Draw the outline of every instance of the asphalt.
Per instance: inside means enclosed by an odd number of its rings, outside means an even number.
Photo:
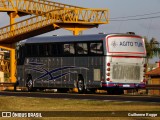
[[[156,103],[160,103],[160,96],[152,96],[136,95],[114,95],[98,94],[86,94],[70,93],[53,93],[37,92],[15,92],[1,91],[0,94],[0,96],[9,96],[26,97],[30,97],[47,98],[51,98],[55,99],[53,98],[60,99],[72,99],[89,100],[96,100],[111,101],[115,101],[132,102],[143,102]]]

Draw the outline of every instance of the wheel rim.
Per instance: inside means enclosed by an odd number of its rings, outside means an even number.
[[[31,79],[30,81],[29,79],[28,83],[28,87],[31,88],[33,84]]]
[[[84,81],[80,80],[78,82],[78,88],[81,92],[82,91],[84,87],[83,82]]]

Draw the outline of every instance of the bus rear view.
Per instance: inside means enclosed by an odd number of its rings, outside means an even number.
[[[107,89],[108,93],[113,94],[116,92],[117,92],[120,94],[122,94],[124,89],[140,89],[145,87],[145,78],[144,73],[146,64],[145,63],[146,50],[145,49],[144,39],[142,37],[134,35],[128,34],[112,34],[105,37],[106,47],[105,49],[106,53],[105,52],[106,58],[106,81],[102,83],[102,87],[105,89]]]

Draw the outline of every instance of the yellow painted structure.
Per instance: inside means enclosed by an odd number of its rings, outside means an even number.
[[[10,79],[12,83],[16,83],[16,76],[15,78],[16,70],[15,47],[15,43],[28,38],[61,28],[72,31],[73,35],[77,35],[82,31],[91,28],[96,27],[100,24],[108,24],[109,22],[109,13],[108,9],[98,9],[86,8],[75,6],[54,2],[43,0],[1,0],[0,3],[0,12],[7,12],[10,18],[10,25],[0,28],[0,48],[2,48],[10,51],[10,63],[6,62],[6,67],[8,67],[9,65],[10,71],[9,69],[10,75]],[[14,23],[16,18],[25,16],[26,15],[32,15],[34,16],[27,19]]]
[[[3,66],[4,66],[4,52],[0,52],[0,65]],[[4,82],[4,72],[3,71],[4,69],[2,66],[0,69],[3,69],[1,72],[0,70],[0,82]]]

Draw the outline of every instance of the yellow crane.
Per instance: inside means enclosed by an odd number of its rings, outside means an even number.
[[[0,48],[5,49],[10,51],[10,61],[1,60],[2,62],[6,64],[2,64],[1,63],[0,68],[7,68],[7,70],[0,69],[0,71],[9,72],[10,74],[10,82],[15,84],[16,80],[16,75],[15,77],[16,69],[15,48],[15,43],[28,38],[61,28],[63,28],[67,30],[73,31],[73,35],[78,35],[80,31],[95,27],[98,27],[99,24],[108,24],[109,22],[109,13],[108,9],[97,9],[87,8],[69,5],[56,2],[53,2],[45,0],[1,0],[0,3],[0,12],[7,12],[10,18],[10,25],[0,28]],[[17,18],[25,16],[26,15],[33,15],[33,16],[24,20],[17,22],[15,22],[15,18]]]

